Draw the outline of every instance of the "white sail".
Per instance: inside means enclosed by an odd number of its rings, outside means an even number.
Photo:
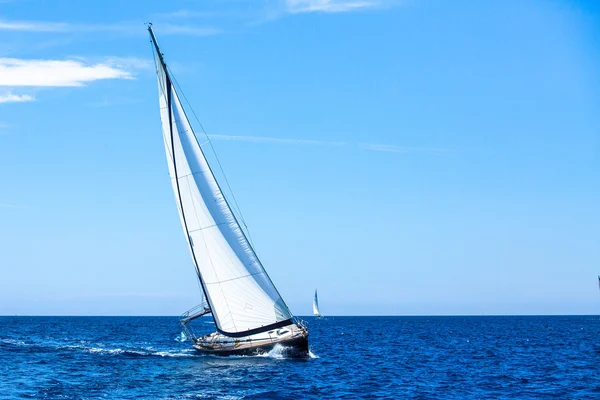
[[[319,309],[318,299],[317,290],[315,289],[314,299],[313,304],[313,314],[316,316],[321,316]]]
[[[241,336],[266,329],[272,329],[289,321],[293,316],[268,276],[232,212],[214,176],[191,127],[155,42],[154,37],[162,127],[170,175],[181,220],[194,263],[218,330],[222,333],[234,336]]]

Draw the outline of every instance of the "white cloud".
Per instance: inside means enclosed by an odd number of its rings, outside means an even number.
[[[154,70],[154,62],[150,59],[144,59],[133,57],[105,57],[102,59],[88,59],[87,61],[107,64],[114,67],[130,70],[129,69]],[[87,60],[81,57],[80,61],[84,62]]]
[[[113,60],[94,64],[86,64],[82,61],[74,60],[32,60],[9,58],[0,58],[0,86],[16,87],[21,86],[53,87],[68,86],[82,86],[88,82],[105,79],[133,79],[132,73],[126,70]]]
[[[22,102],[26,102],[33,101],[36,99],[33,96],[29,95],[19,95],[11,93],[3,93],[5,94],[0,94],[0,103]],[[2,124],[0,124],[0,128],[2,128]]]
[[[293,14],[300,13],[315,12],[332,13],[347,12],[361,9],[374,8],[382,5],[382,1],[378,0],[286,0],[285,4],[288,12]]]

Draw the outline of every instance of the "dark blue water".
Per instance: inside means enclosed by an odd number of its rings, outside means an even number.
[[[570,316],[566,317],[330,317],[320,320],[309,319],[312,357],[307,360],[285,359],[277,350],[264,357],[220,358],[195,354],[188,343],[175,340],[181,331],[175,317],[0,317],[0,398],[113,399],[163,398],[234,399],[299,398],[419,398],[423,399],[456,398],[464,399],[529,398],[600,398],[600,316]]]

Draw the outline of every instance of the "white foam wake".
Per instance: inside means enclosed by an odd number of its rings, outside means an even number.
[[[182,331],[179,336],[175,337],[175,341],[177,341],[181,343],[186,341],[188,339],[184,332]]]
[[[27,343],[22,341],[11,339],[0,339],[0,343],[7,345],[18,347],[29,347],[59,350],[65,350],[80,351],[92,354],[119,355],[132,356],[149,356],[172,357],[189,357],[194,356],[195,351],[193,349],[179,350],[168,350],[158,351],[152,348],[109,348],[97,343],[66,344],[58,343],[53,341],[49,342],[45,342]]]
[[[287,350],[285,347],[280,344],[276,344],[269,352],[262,354],[256,355],[259,357],[263,357],[275,359],[283,359],[287,358],[286,356]]]

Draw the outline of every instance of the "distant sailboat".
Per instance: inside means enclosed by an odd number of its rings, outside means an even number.
[[[188,120],[150,24],[148,29],[154,49],[159,91],[160,115],[169,171],[182,226],[204,297],[203,303],[183,314],[180,320],[186,335],[198,351],[219,355],[259,354],[267,352],[280,343],[294,355],[308,356],[308,329],[302,321],[294,317],[268,275],[225,198]],[[189,323],[207,314],[212,314],[217,332],[196,337]]]
[[[320,312],[319,309],[319,307],[317,290],[316,288],[315,291],[313,305],[313,312],[314,316],[318,318],[322,318],[323,317]]]

